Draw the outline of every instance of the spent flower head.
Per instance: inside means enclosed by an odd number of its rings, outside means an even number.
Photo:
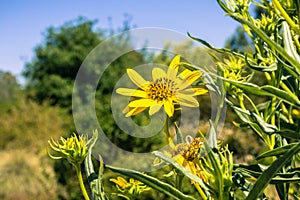
[[[220,199],[220,195],[224,195],[229,196],[229,192],[232,186],[232,182],[233,162],[232,153],[229,151],[227,146],[221,146],[221,144],[218,145],[217,152],[207,152],[205,145],[205,138],[200,137],[193,138],[189,136],[186,138],[186,142],[175,145],[171,139],[170,140],[169,144],[171,148],[171,151],[169,155],[172,159],[195,175],[202,179],[205,184],[209,187],[210,193],[214,199]],[[194,181],[190,181],[197,189],[202,186],[198,183]],[[220,186],[222,191],[220,194]]]
[[[203,139],[199,137],[195,138],[193,138],[189,136],[186,137],[186,142],[175,145],[172,140],[173,139],[169,139],[169,144],[171,148],[171,155],[172,159],[195,175],[202,179],[204,182],[208,182],[211,177],[211,176],[203,167],[200,162],[201,162],[201,151],[204,147],[203,143]],[[192,184],[197,184],[193,181],[191,181]]]
[[[183,70],[179,75],[177,75],[180,63],[180,56],[176,56],[171,62],[168,68],[167,72],[160,68],[153,68],[152,73],[152,81],[147,81],[142,77],[133,69],[128,69],[127,73],[132,82],[138,86],[138,89],[119,88],[115,91],[120,95],[135,97],[136,99],[130,102],[123,112],[126,113],[127,117],[135,115],[149,108],[149,115],[152,115],[156,113],[163,107],[168,116],[172,117],[174,113],[174,106],[177,105],[191,107],[198,107],[199,103],[194,96],[204,94],[208,92],[205,88],[192,88],[191,84],[201,77],[202,73],[199,71],[191,71],[187,69]]]
[[[54,159],[59,159],[66,158],[69,162],[75,166],[79,165],[83,162],[86,157],[88,153],[88,149],[87,144],[88,146],[88,141],[87,136],[78,136],[77,137],[75,133],[73,135],[66,139],[62,137],[61,137],[59,141],[54,141],[53,137],[48,142],[51,148],[51,149],[55,151],[57,155],[51,155],[49,152],[49,156]]]

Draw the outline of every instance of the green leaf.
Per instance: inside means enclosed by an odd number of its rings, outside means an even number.
[[[282,173],[277,173],[275,177],[274,176],[270,182],[272,184],[278,184],[294,182],[299,182],[300,180],[300,170],[298,169],[292,169],[288,172]],[[250,166],[244,165],[239,165],[236,167],[234,172],[237,173],[243,174],[244,177],[248,178],[255,177],[253,178],[258,178],[262,174],[265,169],[260,165],[248,165]]]
[[[287,138],[296,139],[300,140],[300,132],[293,130],[282,130],[275,132],[283,137]]]
[[[98,138],[98,132],[99,131],[95,130],[92,137],[89,141],[88,143],[89,147],[88,150],[88,154],[85,160],[84,165],[85,163],[85,168],[87,179],[89,183],[91,190],[93,194],[93,199],[105,200],[108,199],[106,195],[105,194],[102,182],[102,177],[104,168],[103,166],[103,162],[101,162],[101,156],[100,159],[100,165],[98,177],[94,170],[94,167],[92,161],[92,150]]]
[[[211,148],[216,148],[218,147],[217,142],[217,133],[214,127],[214,125],[211,120],[209,120],[210,126],[210,128],[208,134],[208,138],[206,142],[210,147]],[[209,150],[208,148],[207,150]]]
[[[224,179],[220,163],[220,160],[219,160],[217,155],[214,153],[209,145],[205,139],[204,141],[205,146],[207,153],[208,151],[208,157],[212,165],[212,171],[214,175],[215,185],[217,186],[218,190],[218,195],[223,196],[224,188]]]
[[[184,141],[181,131],[176,122],[175,123],[176,134],[177,138],[176,143],[179,144],[184,142]]]
[[[163,182],[156,178],[140,172],[133,170],[121,168],[114,167],[112,166],[106,165],[106,167],[113,171],[121,174],[135,179],[140,181],[156,190],[172,197],[176,199],[183,200],[196,200],[196,199],[190,196],[184,194],[180,191],[174,187],[164,182]]]
[[[210,44],[204,40],[203,40],[199,38],[193,37],[189,32],[187,33],[190,38],[198,42],[199,42],[210,49],[211,49],[219,53],[227,53],[238,56],[238,57],[245,58],[245,56],[244,55],[229,49],[225,48],[216,48],[214,47]]]
[[[296,154],[300,151],[300,142],[299,142],[290,149],[283,155],[274,161],[271,166],[262,173],[259,177],[255,183],[246,200],[253,200],[257,199],[258,196],[262,194],[266,186],[270,183],[272,179],[281,168]]]
[[[274,63],[269,66],[261,66],[250,64],[246,55],[245,60],[245,61],[248,67],[255,70],[263,72],[269,72],[276,71],[277,69],[277,65],[278,64]]]
[[[255,128],[255,127],[259,127],[259,129],[256,129],[260,132],[263,131],[263,132],[268,134],[272,134],[278,131],[278,128],[274,125],[268,123],[264,121],[264,119],[255,113],[248,110],[244,110],[236,106],[232,105],[230,105],[235,111],[243,122],[247,123]]]
[[[286,52],[286,50],[269,37],[261,30],[254,24],[248,21],[242,17],[236,14],[232,13],[228,13],[228,14],[241,23],[246,25],[260,38],[269,45],[271,49],[274,49],[286,60],[295,68],[293,69],[290,68],[285,65],[282,66],[290,73],[290,74],[299,79],[300,63]]]
[[[283,34],[283,38],[284,48],[289,55],[295,59],[298,63],[300,62],[300,58],[294,46],[293,41],[289,27],[286,21],[283,21],[282,24]]]
[[[276,156],[277,157],[285,153],[291,148],[295,145],[297,145],[297,143],[293,143],[280,147],[274,149],[263,153],[256,157],[256,160],[260,160],[265,158],[268,157]]]
[[[273,86],[267,85],[263,86],[259,86],[252,83],[237,81],[226,79],[222,77],[219,77],[225,81],[229,82],[239,88],[251,94],[258,96],[267,96],[276,97],[292,105],[300,106],[300,102],[298,98],[297,99],[292,96],[283,90],[277,88]]]
[[[300,137],[300,133],[299,129],[296,122],[296,124],[294,124],[290,123],[282,121],[281,120],[280,127],[280,131],[279,129],[276,133],[282,136],[283,137],[287,138],[298,139],[299,141]]]

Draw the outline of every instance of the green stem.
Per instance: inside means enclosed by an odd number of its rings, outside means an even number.
[[[278,0],[273,0],[273,3],[275,6],[279,11],[282,15],[292,28],[298,32],[299,32],[299,31],[298,27],[286,12],[281,5]]]
[[[175,183],[177,185],[175,185],[177,189],[181,190],[183,177],[182,173],[180,171],[176,170]]]
[[[251,98],[245,94],[243,94],[244,98],[245,96],[246,98],[250,103],[254,110],[257,115],[261,115],[260,114],[257,108]]]
[[[167,143],[169,143],[169,139],[171,138],[169,130],[169,118],[167,117],[164,127],[164,132],[166,137]]]
[[[79,163],[76,167],[75,165],[77,175],[81,190],[85,200],[90,200],[90,199],[84,185],[81,171],[81,166]]]

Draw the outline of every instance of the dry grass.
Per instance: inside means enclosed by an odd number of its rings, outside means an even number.
[[[12,200],[23,199],[23,200],[30,199],[39,199],[50,200],[57,199],[57,192],[59,188],[56,182],[56,178],[52,166],[49,162],[49,160],[44,157],[38,156],[28,151],[24,150],[13,150],[9,151],[4,151],[0,152],[1,161],[0,166],[0,199]]]

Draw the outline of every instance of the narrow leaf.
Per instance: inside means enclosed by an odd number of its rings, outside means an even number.
[[[295,145],[297,145],[297,143],[293,143],[280,147],[274,149],[263,153],[256,157],[256,160],[260,160],[265,158],[268,157],[275,156],[279,156],[285,153],[291,148]]]
[[[204,40],[203,40],[199,38],[193,37],[189,32],[187,33],[190,38],[198,42],[199,42],[210,49],[214,50],[215,52],[222,53],[227,53],[238,56],[238,57],[245,58],[245,56],[244,55],[229,49],[225,48],[216,48],[214,47],[210,44]]]
[[[284,48],[289,55],[295,59],[298,63],[300,62],[300,58],[294,46],[293,41],[289,27],[286,21],[283,21],[282,24],[283,32],[283,36]]]
[[[84,162],[85,166],[86,175],[92,192],[93,198],[93,199],[106,200],[108,199],[106,195],[105,194],[102,182],[102,176],[104,168],[103,167],[103,162],[101,162],[101,156],[100,159],[100,164],[99,173],[98,177],[94,170],[94,167],[92,161],[92,150],[98,138],[98,132],[99,131],[95,130],[92,137],[88,142],[89,146],[88,150],[88,154]]]
[[[180,171],[186,176],[190,179],[198,183],[203,188],[207,189],[207,188],[201,179],[197,176],[190,172],[190,171],[179,164],[171,158],[165,155],[161,152],[157,151],[154,151],[153,154],[158,157],[167,162],[168,163],[172,164],[174,167]]]
[[[290,149],[283,155],[273,162],[271,166],[263,172],[261,176],[259,176],[259,177],[255,183],[246,200],[253,200],[257,199],[257,197],[261,195],[266,187],[270,182],[271,180],[276,174],[294,155],[300,151],[300,142],[299,142]]]
[[[249,63],[248,59],[246,55],[245,59],[247,66],[252,69],[263,72],[269,72],[276,71],[277,69],[277,65],[278,64],[274,63],[269,66],[261,66],[250,64],[250,61]]]
[[[279,130],[281,131],[277,131],[276,133],[282,136],[282,137],[294,139],[298,139],[299,141],[300,137],[300,132],[299,132],[292,130]]]
[[[175,122],[176,136],[177,138],[176,143],[179,144],[184,142],[184,141],[181,131],[176,122]]]
[[[113,171],[121,174],[135,179],[140,181],[156,190],[172,197],[176,199],[183,200],[196,200],[196,199],[190,196],[184,194],[180,191],[174,187],[164,182],[163,182],[156,178],[140,172],[128,169],[119,168],[107,165],[106,166],[106,167]]]
[[[274,49],[286,60],[293,66],[294,66],[295,70],[289,68],[284,65],[283,66],[288,72],[296,77],[298,77],[300,69],[300,63],[286,52],[286,50],[269,37],[260,29],[254,24],[250,22],[238,15],[233,13],[227,13],[230,15],[235,19],[241,23],[246,25],[259,37],[265,42],[273,49]],[[296,69],[296,74],[295,72]]]
[[[239,88],[251,94],[258,96],[267,96],[276,97],[292,105],[297,105],[298,107],[300,106],[300,102],[299,99],[297,99],[290,95],[286,92],[273,86],[267,85],[263,86],[259,86],[252,83],[243,82],[239,81],[235,81],[219,77],[225,81],[229,82]]]

